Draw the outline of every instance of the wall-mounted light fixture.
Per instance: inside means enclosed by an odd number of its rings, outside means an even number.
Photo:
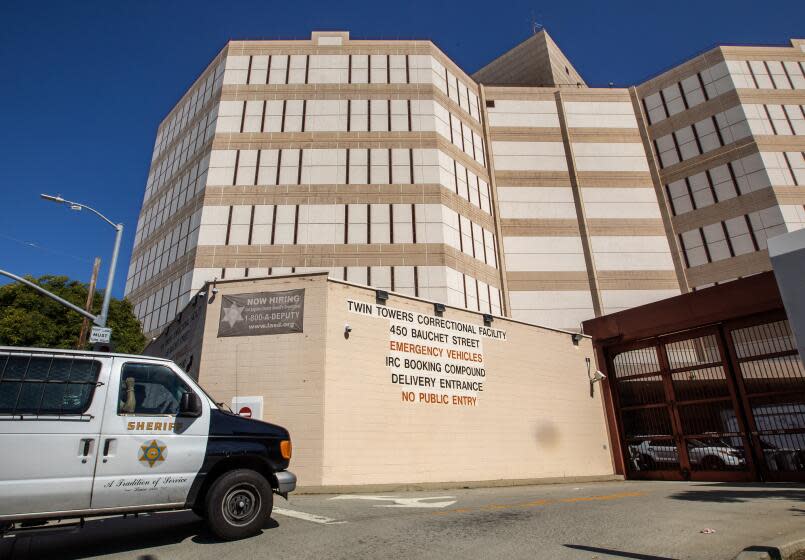
[[[581,333],[575,333],[571,335],[571,337],[572,341],[575,346],[578,346],[580,341],[582,340],[583,336]]]
[[[384,302],[388,300],[389,298],[389,294],[387,291],[383,290],[376,290],[375,295],[376,293],[376,300],[379,302]]]
[[[493,315],[489,314],[483,314],[483,320],[485,325],[488,326],[492,323],[494,319]]]
[[[437,315],[441,315],[445,312],[446,308],[445,304],[441,303],[434,303],[434,311]]]

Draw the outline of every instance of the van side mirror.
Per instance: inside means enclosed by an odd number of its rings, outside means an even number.
[[[182,394],[180,401],[178,416],[185,417],[200,417],[202,414],[202,402],[199,396],[191,391]]]

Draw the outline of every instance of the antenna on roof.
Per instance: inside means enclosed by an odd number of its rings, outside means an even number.
[[[538,22],[535,15],[533,11],[532,10],[531,19],[531,29],[533,34],[536,34],[544,28],[544,26]]]

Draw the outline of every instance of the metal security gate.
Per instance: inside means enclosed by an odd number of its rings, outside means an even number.
[[[639,341],[606,349],[612,402],[616,413],[626,474],[631,478],[713,480],[726,481],[771,480],[805,480],[805,373],[784,315],[774,314]]]

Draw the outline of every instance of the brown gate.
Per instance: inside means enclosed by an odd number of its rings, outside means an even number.
[[[805,373],[784,314],[776,313],[707,327],[605,348],[613,409],[616,413],[626,474],[632,478],[748,481],[753,480],[805,480]]]

